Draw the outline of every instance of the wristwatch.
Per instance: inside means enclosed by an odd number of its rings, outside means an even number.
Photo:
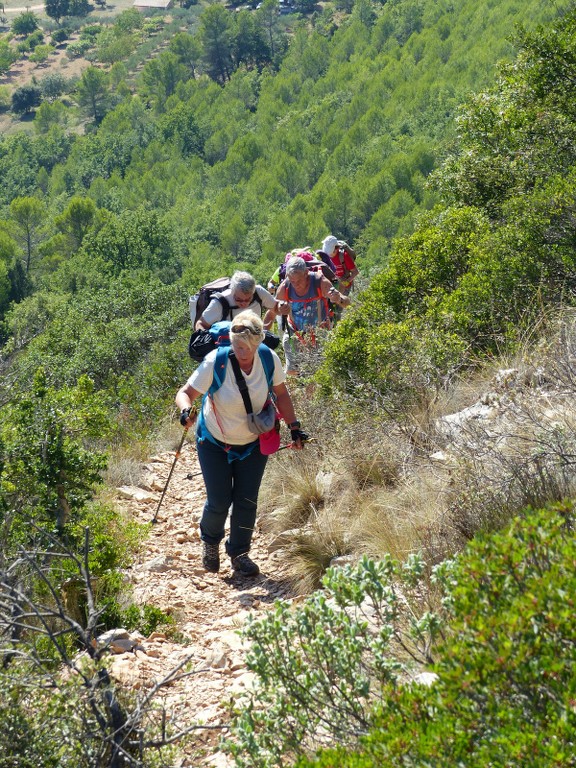
[[[186,423],[190,416],[191,407],[186,409],[182,409],[180,416],[180,422],[182,426],[186,426]]]
[[[297,420],[287,425],[290,430],[296,429],[300,429],[301,425],[301,423]]]

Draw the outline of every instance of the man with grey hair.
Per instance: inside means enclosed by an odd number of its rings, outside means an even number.
[[[231,276],[230,287],[222,292],[214,295],[208,306],[204,311],[195,325],[195,329],[209,329],[214,323],[224,320],[232,320],[237,314],[246,310],[251,310],[260,316],[263,307],[268,310],[276,309],[276,300],[266,289],[256,283],[255,278],[247,272],[237,271]],[[272,321],[264,326],[266,330],[270,328]]]
[[[300,257],[293,257],[288,262],[286,269],[286,278],[280,285],[276,294],[277,306],[268,310],[264,319],[265,325],[273,322],[278,312],[287,316],[286,328],[283,337],[283,345],[286,361],[286,375],[299,375],[299,360],[301,349],[308,339],[314,339],[314,328],[319,327],[330,328],[332,324],[330,312],[329,302],[341,307],[349,307],[351,299],[338,291],[322,273],[309,270],[306,261]]]

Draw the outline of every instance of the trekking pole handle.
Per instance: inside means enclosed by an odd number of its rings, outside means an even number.
[[[300,422],[296,421],[289,425],[291,436],[293,446],[301,448],[303,447],[305,442],[309,439],[309,435],[300,429]],[[295,445],[299,442],[299,446]]]
[[[182,409],[179,419],[181,425],[187,430],[195,421],[197,414],[193,413],[191,416],[192,406],[187,408]]]
[[[290,442],[280,447],[276,452],[277,453],[282,450],[293,448],[294,444],[294,442]],[[306,435],[306,439],[301,439],[303,444],[316,441],[316,438],[312,437],[310,437]]]

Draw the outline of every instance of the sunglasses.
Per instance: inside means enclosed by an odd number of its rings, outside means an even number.
[[[253,328],[243,325],[234,325],[229,329],[233,333],[239,334],[243,333],[248,332],[253,335],[259,335],[260,332],[253,329]]]

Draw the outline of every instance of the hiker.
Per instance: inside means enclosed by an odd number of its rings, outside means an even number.
[[[225,547],[234,570],[243,576],[257,576],[259,568],[248,555],[256,519],[258,493],[268,457],[261,452],[259,439],[249,428],[247,409],[236,378],[232,350],[247,385],[250,401],[255,413],[260,413],[269,397],[269,380],[276,399],[276,407],[291,431],[292,446],[300,450],[307,436],[301,431],[286,384],[281,362],[276,353],[261,344],[264,336],[262,319],[252,311],[243,311],[234,318],[230,330],[230,346],[210,352],[176,395],[176,404],[181,410],[180,422],[186,427],[192,426],[194,417],[191,413],[192,404],[200,395],[204,395],[197,423],[197,450],[207,495],[200,523],[201,538],[203,542],[203,566],[207,571],[218,572],[220,565],[219,545],[225,535],[225,523],[231,506],[230,531]],[[225,370],[219,387],[214,391],[210,391],[218,380],[223,366]],[[268,375],[264,364],[267,359],[271,363]]]
[[[271,295],[275,296],[277,290],[281,281],[280,278],[280,271],[281,265],[279,265],[273,274],[270,278],[267,284],[267,289]]]
[[[249,309],[260,315],[262,306],[268,310],[276,306],[275,298],[264,288],[257,284],[253,276],[246,272],[236,271],[231,278],[229,288],[214,296],[195,324],[195,329],[209,329],[213,324],[222,320],[231,320],[240,312]],[[265,329],[270,329],[270,324]]]
[[[328,256],[332,262],[338,283],[339,290],[345,295],[349,295],[355,278],[359,273],[354,260],[354,255],[351,248],[344,242],[339,240],[333,235],[329,235],[323,241],[321,249],[317,253],[320,259],[324,255]]]
[[[311,248],[298,248],[286,253],[284,260],[277,268],[268,283],[267,288],[271,294],[275,295],[279,286],[286,276],[286,266],[290,259],[296,256],[303,258],[307,263],[309,269],[318,271],[319,269],[333,284],[336,280],[336,276],[334,266],[330,258],[318,251],[315,255]]]
[[[348,307],[351,302],[350,298],[337,290],[321,272],[310,272],[306,261],[300,257],[292,257],[288,262],[286,268],[286,278],[280,285],[276,294],[278,310],[283,314],[287,313],[287,321],[282,342],[286,360],[286,375],[299,375],[299,366],[300,348],[305,342],[305,334],[310,335],[313,339],[313,328],[318,327],[331,328],[331,323],[329,302],[341,307]],[[277,314],[277,308],[268,310],[263,323],[272,323]],[[300,344],[294,342],[295,336]]]

